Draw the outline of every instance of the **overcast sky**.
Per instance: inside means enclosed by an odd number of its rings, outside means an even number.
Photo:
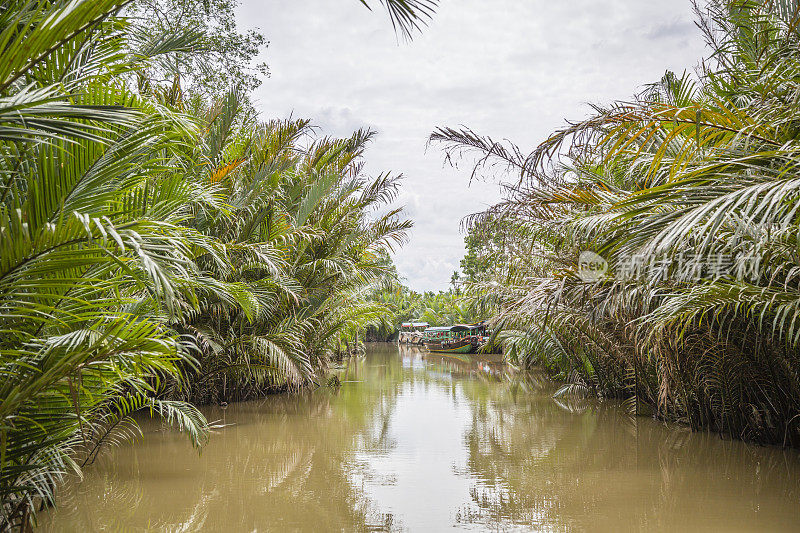
[[[367,153],[367,170],[374,174],[387,169],[406,175],[400,202],[415,223],[410,242],[394,258],[409,287],[420,291],[445,289],[465,250],[459,224],[464,216],[484,209],[499,199],[499,187],[494,182],[469,182],[469,164],[455,170],[445,165],[439,148],[425,148],[428,135],[438,126],[469,126],[479,133],[512,140],[528,151],[566,120],[586,117],[587,103],[629,98],[637,89],[660,78],[666,70],[693,70],[705,52],[688,0],[444,0],[429,26],[410,43],[398,40],[384,11],[369,12],[356,0],[242,0],[238,21],[243,28],[259,27],[271,43],[261,58],[269,64],[271,75],[255,93],[256,105],[265,118],[293,116],[312,118],[327,134],[346,136],[359,127],[369,126],[380,133]]]

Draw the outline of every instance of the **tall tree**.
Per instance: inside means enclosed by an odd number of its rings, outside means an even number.
[[[243,94],[259,86],[269,71],[265,62],[257,62],[256,58],[268,44],[265,36],[257,29],[240,31],[236,22],[236,10],[239,0],[136,0],[128,7],[127,14],[133,22],[131,33],[144,42],[153,42],[164,36],[191,30],[200,36],[196,47],[177,50],[161,56],[159,61],[150,63],[138,72],[141,79],[158,84],[172,83],[177,77],[184,91],[191,95],[197,94],[206,99],[215,98],[231,89],[236,89]]]

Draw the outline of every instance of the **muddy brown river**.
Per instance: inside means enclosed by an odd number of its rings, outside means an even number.
[[[504,531],[800,531],[800,453],[748,445],[629,415],[616,403],[552,397],[555,386],[539,375],[512,375],[492,357],[444,357],[384,344],[369,346],[366,357],[351,360],[341,372],[342,386],[205,410],[208,417],[228,425],[215,433],[201,454],[194,451],[184,437],[148,421],[142,440],[110,449],[86,473],[82,481],[72,480],[59,492],[59,508],[40,517],[43,531],[208,531],[217,532],[288,531],[442,531],[454,529]]]

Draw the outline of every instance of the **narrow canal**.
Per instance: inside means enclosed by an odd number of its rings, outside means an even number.
[[[340,375],[343,386],[206,410],[207,416],[224,424],[201,454],[194,452],[184,437],[148,424],[140,444],[115,447],[89,469],[83,482],[72,482],[60,492],[58,510],[42,516],[44,531],[316,531],[442,531],[448,529],[550,531],[688,530],[701,531],[796,530],[800,521],[800,462],[797,452],[751,446],[628,415],[616,404],[552,398],[553,385],[536,376],[508,378],[503,365],[486,358],[450,358],[390,345],[372,345],[365,358],[352,360]]]

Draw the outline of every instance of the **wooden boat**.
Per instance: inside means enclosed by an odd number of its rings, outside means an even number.
[[[432,352],[469,354],[475,353],[485,340],[486,332],[485,324],[483,322],[475,324],[460,324],[452,326],[440,327],[429,327],[424,331],[422,341],[426,348]]]
[[[430,325],[426,322],[402,322],[398,339],[399,344],[422,344],[423,332]]]

